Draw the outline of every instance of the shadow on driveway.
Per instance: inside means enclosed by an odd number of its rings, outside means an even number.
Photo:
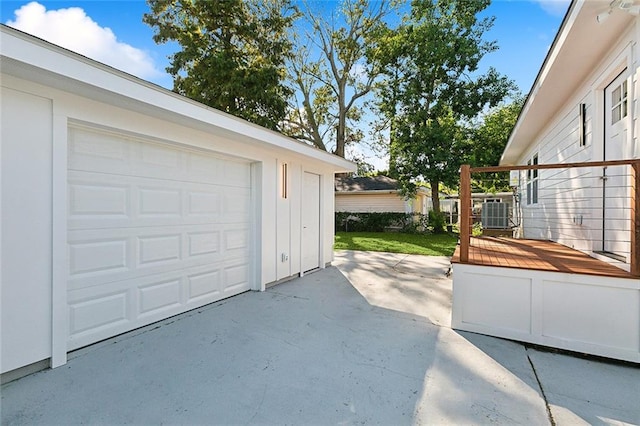
[[[2,424],[63,424],[94,423],[268,424],[410,424],[422,390],[425,374],[433,360],[438,330],[422,318],[369,305],[335,267],[275,287],[263,293],[246,293],[85,349],[62,367],[41,372],[7,384],[2,389]]]
[[[444,276],[449,263],[446,258],[409,257],[384,253],[367,256],[345,251],[336,255],[337,265],[274,287],[262,293],[248,292],[75,352],[66,365],[17,380],[2,387],[2,424],[278,424],[545,424],[549,423],[548,413],[525,347],[517,343],[449,329],[451,281]]]

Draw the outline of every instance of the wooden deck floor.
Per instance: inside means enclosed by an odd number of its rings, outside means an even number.
[[[489,237],[473,237],[470,244],[468,264],[524,269],[603,276],[626,278],[633,278],[630,273],[578,251],[551,241],[529,240]],[[452,259],[452,263],[460,263],[458,246]]]

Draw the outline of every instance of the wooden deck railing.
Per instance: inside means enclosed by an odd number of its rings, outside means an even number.
[[[475,173],[488,173],[529,170],[562,169],[594,167],[631,166],[630,205],[630,273],[634,276],[640,276],[640,159],[620,160],[574,163],[554,164],[521,165],[511,166],[473,167],[462,165],[460,173],[460,263],[468,263],[471,232],[473,220],[471,200],[471,175]]]

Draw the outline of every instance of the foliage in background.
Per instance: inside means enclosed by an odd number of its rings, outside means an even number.
[[[428,215],[417,213],[385,212],[335,212],[335,227],[336,231],[355,232],[367,231],[368,232],[378,232],[391,231],[407,233],[423,233],[427,232],[436,233],[444,233],[446,223],[444,213],[433,213],[433,211],[429,211]]]
[[[355,154],[355,155],[352,154],[349,159],[350,161],[354,162],[357,166],[357,170],[353,176],[359,177],[373,176],[376,172],[374,166],[367,162],[366,158],[362,155]]]
[[[177,42],[181,49],[170,57],[170,65],[166,71],[174,77],[174,91],[202,103],[271,129],[276,129],[285,116],[292,91],[284,83],[287,73],[285,61],[291,55],[292,43],[288,33],[297,15],[289,0],[147,0],[151,11],[143,16],[143,21],[155,29],[154,39],[155,43]]]
[[[337,232],[335,238],[334,249],[339,250],[377,251],[436,256],[451,256],[455,249],[457,242],[457,236],[449,234],[417,234],[395,233],[355,232]]]
[[[435,234],[440,234],[445,232],[446,219],[444,213],[440,211],[430,210],[428,213],[428,224],[429,226]]]
[[[413,0],[408,8],[405,0],[342,0],[338,8],[321,3],[306,3],[289,0],[148,0],[150,11],[142,19],[155,30],[154,40],[158,43],[177,42],[181,49],[171,56],[167,71],[174,77],[174,91],[200,102],[263,126],[274,129],[341,156],[352,156],[359,166],[359,176],[373,171],[356,145],[365,142],[364,120],[370,120],[367,110],[373,88],[377,93],[379,126],[371,131],[380,138],[368,143],[386,141],[389,129],[390,176],[400,179],[404,196],[415,192],[417,181],[426,181],[431,185],[434,210],[439,211],[438,189],[441,183],[453,188],[457,186],[458,167],[463,160],[486,164],[485,154],[501,152],[492,130],[487,128],[471,129],[466,124],[486,108],[496,105],[511,89],[512,83],[491,68],[484,74],[478,73],[478,65],[483,56],[497,49],[496,42],[484,40],[484,34],[492,27],[493,17],[478,18],[490,0]]]
[[[497,105],[514,88],[514,84],[491,67],[485,74],[478,74],[478,64],[485,54],[498,50],[496,42],[483,40],[485,32],[492,28],[493,18],[477,18],[489,4],[489,0],[416,0],[411,3],[411,13],[397,29],[385,31],[378,48],[369,53],[385,66],[385,79],[377,86],[381,101],[378,107],[390,125],[392,176],[398,178],[407,195],[415,192],[415,181],[424,180],[431,184],[434,210],[439,211],[439,183],[455,188],[459,176],[458,171],[469,145],[469,132],[460,124],[474,117],[485,108]]]
[[[495,166],[499,165],[500,159],[525,101],[522,96],[518,96],[514,101],[500,106],[491,110],[482,118],[481,122],[473,131],[471,149],[470,164],[474,167]],[[480,179],[473,182],[474,191],[494,193],[504,191],[509,191],[509,172],[489,173],[476,176]]]
[[[414,218],[420,223],[426,226],[426,219],[419,214],[392,212],[374,212],[370,213],[356,212],[335,212],[335,225],[336,231],[355,232],[365,231],[372,232],[381,232],[391,229],[398,231],[405,232],[415,231],[419,225],[414,225]]]
[[[311,25],[312,33],[294,35],[296,51],[289,64],[290,79],[295,96],[293,104],[282,131],[291,136],[308,142],[325,151],[330,149],[337,155],[345,158],[345,146],[362,141],[364,134],[358,125],[363,117],[362,100],[370,91],[380,71],[376,61],[367,61],[367,52],[377,46],[378,36],[386,27],[383,19],[389,12],[392,5],[388,0],[372,1],[366,0],[343,0],[336,14],[328,18],[307,6],[303,14],[304,19]],[[314,52],[321,52],[317,58]]]

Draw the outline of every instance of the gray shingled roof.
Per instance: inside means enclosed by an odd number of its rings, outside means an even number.
[[[335,191],[338,192],[367,191],[379,190],[396,191],[398,188],[398,182],[395,180],[385,176],[377,176],[373,177],[337,177],[335,180]]]

